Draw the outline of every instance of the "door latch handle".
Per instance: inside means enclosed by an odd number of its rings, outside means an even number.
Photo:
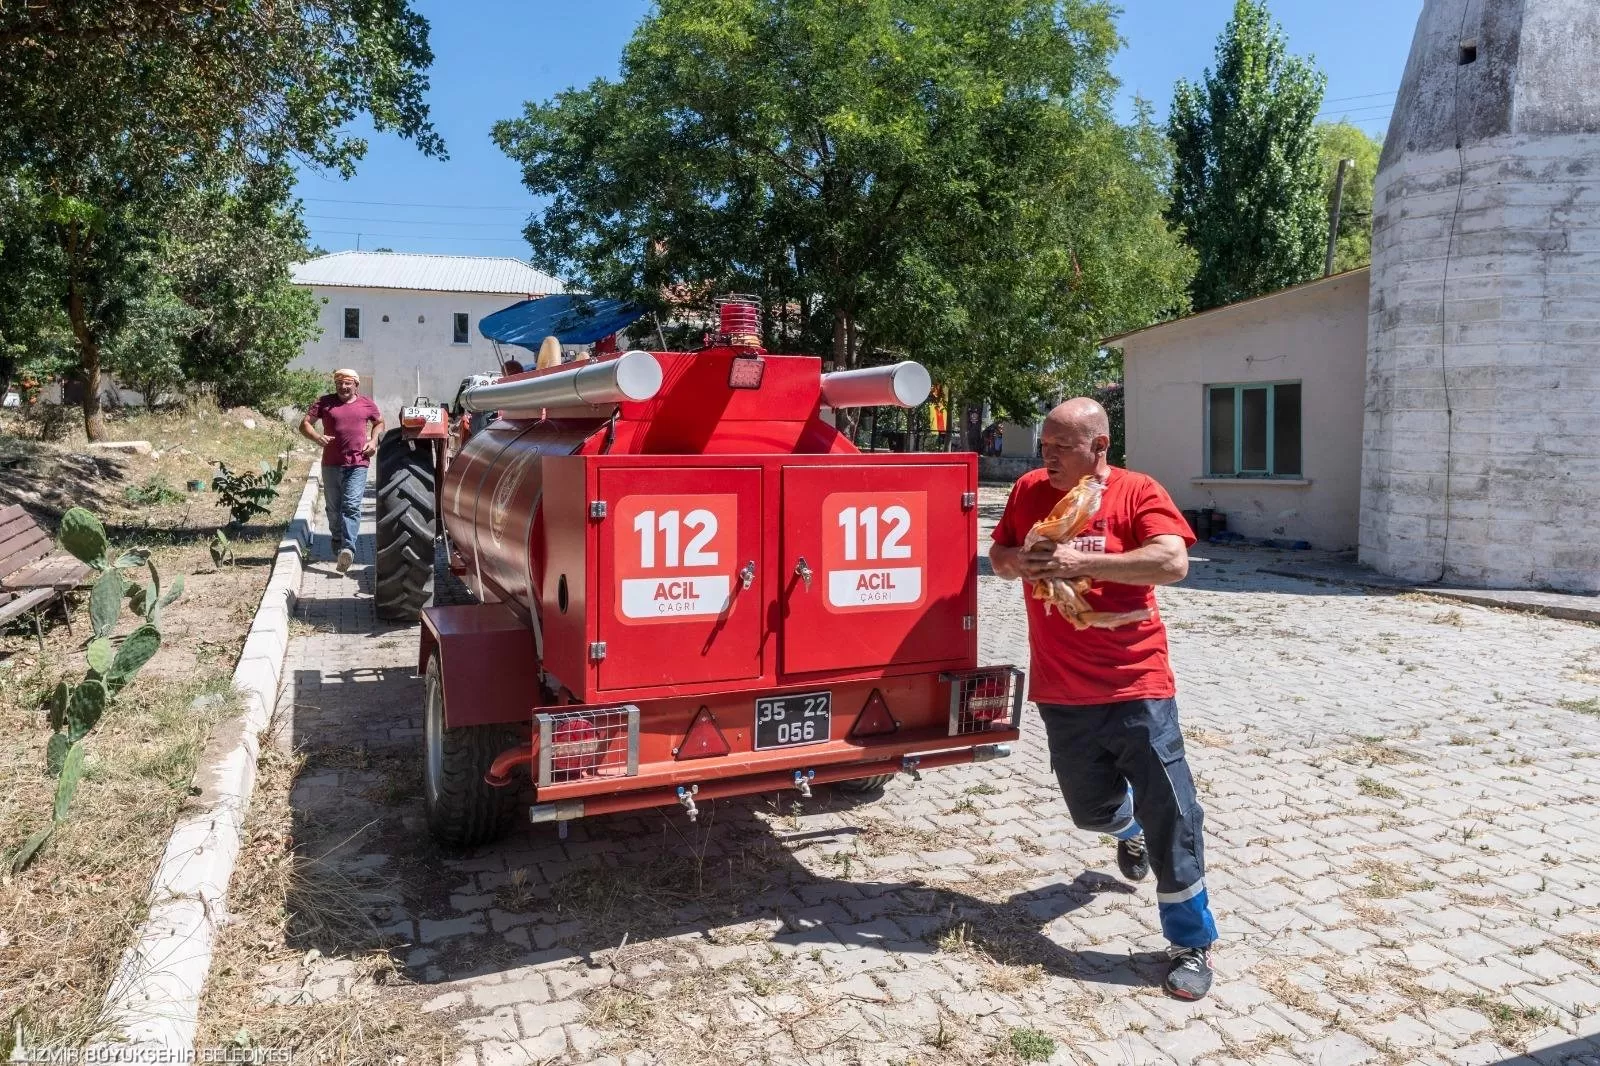
[[[751,588],[753,583],[756,571],[756,564],[754,560],[750,560],[742,567],[738,573],[742,588],[747,589]]]
[[[793,572],[801,578],[808,593],[812,586],[813,572],[807,563],[805,558],[801,555],[798,559]]]

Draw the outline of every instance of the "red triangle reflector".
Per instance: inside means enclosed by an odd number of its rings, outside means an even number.
[[[707,706],[701,706],[683,740],[676,751],[675,757],[680,760],[726,755],[732,750]]]
[[[858,717],[848,736],[852,738],[858,738],[890,734],[898,731],[899,725],[890,713],[886,703],[879,690],[874,689]]]

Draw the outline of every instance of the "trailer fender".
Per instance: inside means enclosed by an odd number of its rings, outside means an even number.
[[[445,697],[446,728],[500,723],[527,725],[539,700],[539,679],[534,637],[528,626],[502,603],[434,606],[424,610],[417,673],[425,672],[429,658],[438,653]]]

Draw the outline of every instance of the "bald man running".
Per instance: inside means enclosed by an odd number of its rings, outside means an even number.
[[[1152,587],[1184,579],[1193,535],[1167,492],[1149,476],[1108,465],[1109,421],[1103,408],[1090,398],[1076,398],[1050,411],[1041,434],[1042,468],[1017,480],[996,530],[989,558],[1002,578],[1089,577],[1094,583],[1085,597],[1092,611],[1149,612],[1147,620],[1109,629],[1076,630],[1060,613],[1046,614],[1043,601],[1027,596],[1031,655],[1030,698],[1039,706],[1054,770],[1073,821],[1079,828],[1116,837],[1118,866],[1128,880],[1142,881],[1154,867],[1161,926],[1172,947],[1164,988],[1175,997],[1192,1000],[1205,996],[1213,983],[1210,949],[1217,935],[1204,884],[1202,813],[1185,755],[1164,628]],[[1070,544],[1020,549],[1028,533],[1084,475],[1105,483],[1101,506],[1090,526]]]

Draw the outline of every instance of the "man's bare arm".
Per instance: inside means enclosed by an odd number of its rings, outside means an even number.
[[[326,446],[330,438],[320,433],[315,428],[311,418],[308,414],[302,421],[299,427],[299,432],[305,437],[320,446]]]
[[[1020,576],[1035,580],[1047,577],[1069,578],[1087,576],[1094,580],[1134,585],[1167,585],[1183,580],[1188,572],[1187,548],[1182,538],[1176,535],[1157,535],[1132,551],[1120,553],[1095,553],[1078,551],[1069,544],[1056,545],[1053,551],[1041,547],[1019,555]]]
[[[364,454],[369,457],[375,454],[380,440],[384,431],[385,423],[381,415],[377,420],[369,423],[369,437],[364,449]]]
[[[995,575],[1007,580],[1015,580],[1024,576],[1021,562],[1022,550],[1017,547],[1004,546],[997,542],[992,544],[989,555]]]

